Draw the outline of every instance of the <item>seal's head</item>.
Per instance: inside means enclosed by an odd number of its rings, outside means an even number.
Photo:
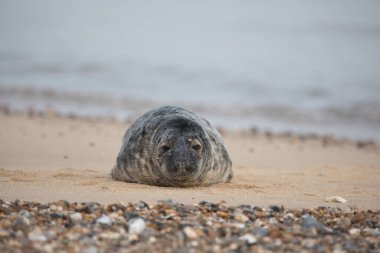
[[[196,185],[199,177],[202,173],[202,169],[205,157],[207,158],[208,142],[202,127],[195,122],[185,118],[177,118],[170,119],[159,127],[156,131],[156,143],[154,151],[157,164],[161,171],[164,180],[168,182],[168,184],[175,186],[183,186]]]

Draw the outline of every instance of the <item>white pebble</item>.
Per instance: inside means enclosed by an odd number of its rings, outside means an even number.
[[[0,229],[0,239],[1,237],[5,237],[9,236],[9,232],[8,231],[1,228]]]
[[[150,236],[148,240],[149,243],[154,243],[158,240],[153,236]]]
[[[251,234],[246,234],[238,238],[243,241],[244,241],[249,244],[253,244],[257,243],[257,238]]]
[[[277,225],[278,223],[277,219],[273,217],[272,216],[269,220],[269,223],[272,225]]]
[[[186,238],[192,239],[196,239],[198,236],[195,230],[192,228],[188,226],[186,226],[183,230],[185,234],[188,237]]]
[[[245,224],[237,222],[232,224],[234,225],[234,226],[239,229],[244,229],[245,228]]]
[[[82,216],[81,213],[77,212],[75,213],[74,213],[70,215],[70,219],[73,223],[77,223],[81,221],[82,220]]]
[[[249,219],[246,215],[245,215],[242,213],[237,213],[235,216],[235,218],[236,220],[244,223],[250,220]]]
[[[292,213],[287,213],[284,215],[284,219],[287,219],[294,220],[294,214]]]
[[[352,228],[349,230],[349,234],[355,236],[356,236],[360,235],[360,231],[361,232],[359,228]]]
[[[47,237],[43,234],[42,233],[41,229],[37,227],[38,228],[36,228],[28,234],[28,239],[31,241],[38,241],[43,242],[47,240]]]
[[[83,253],[97,253],[100,251],[96,248],[98,247],[92,246],[90,246],[86,248],[83,250]]]
[[[339,196],[330,196],[332,197],[328,197],[324,200],[327,202],[341,203],[345,203],[348,201],[343,198]]]
[[[99,218],[98,218],[96,222],[103,225],[111,225],[112,223],[112,221],[110,217],[106,215],[102,214],[103,215]]]
[[[133,218],[135,219],[131,219],[128,223],[129,231],[129,233],[136,234],[140,234],[144,231],[145,227],[146,227],[145,222],[142,218]]]

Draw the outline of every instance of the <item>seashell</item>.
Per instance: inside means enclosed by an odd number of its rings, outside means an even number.
[[[324,200],[327,202],[342,203],[346,203],[347,201],[347,200],[339,196],[330,196],[332,197],[328,197]]]

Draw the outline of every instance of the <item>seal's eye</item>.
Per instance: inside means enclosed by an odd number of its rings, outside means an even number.
[[[197,151],[197,152],[201,150],[202,147],[200,142],[199,141],[199,140],[191,138],[189,138],[188,141],[190,143],[190,147],[195,151]]]
[[[165,144],[164,144],[160,146],[159,150],[161,154],[163,154],[169,151],[170,149],[169,145]]]
[[[201,149],[201,145],[199,144],[193,144],[191,147],[193,150],[198,151]]]

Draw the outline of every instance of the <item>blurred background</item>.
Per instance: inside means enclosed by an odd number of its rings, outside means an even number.
[[[76,1],[26,0],[22,1],[2,0],[0,4],[0,104],[16,111],[53,109],[63,114],[76,114],[82,116],[116,117],[121,120],[130,120],[146,110],[159,105],[172,104],[188,107],[202,114],[216,125],[231,130],[245,130],[255,127],[264,131],[330,134],[355,139],[374,139],[380,141],[380,0],[329,0],[311,1],[303,0],[223,1],[124,1],[114,0],[104,1],[88,0]]]

